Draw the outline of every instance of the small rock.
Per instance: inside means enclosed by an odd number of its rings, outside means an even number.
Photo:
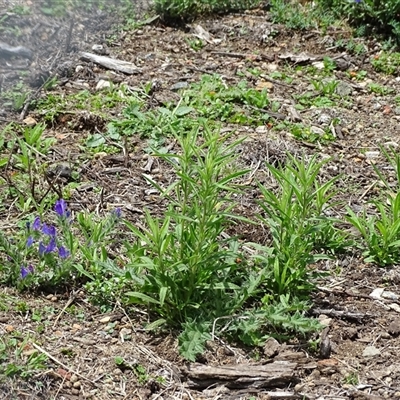
[[[98,321],[101,323],[108,323],[111,319],[111,317],[109,316],[107,316]]]
[[[364,350],[362,354],[362,356],[366,358],[371,357],[379,356],[381,353],[381,351],[374,346],[367,346]]]
[[[107,49],[102,45],[100,44],[96,44],[92,46],[92,51],[93,51],[98,54],[103,55],[107,55],[108,53]]]
[[[393,301],[397,301],[399,298],[399,296],[393,292],[389,291],[384,291],[381,296],[383,298],[388,299]]]
[[[107,80],[100,79],[97,84],[96,86],[96,90],[99,91],[104,89],[112,87],[111,86],[111,82]]]
[[[331,121],[331,117],[327,114],[322,113],[322,114],[319,115],[318,120],[317,120],[319,124],[329,124]]]
[[[369,296],[373,298],[378,300],[381,299],[382,293],[384,292],[384,288],[377,288],[375,289],[371,292]]]
[[[81,382],[79,381],[77,381],[73,383],[73,388],[79,389],[81,386]]]
[[[365,152],[365,155],[367,159],[373,159],[379,157],[380,153],[379,151],[369,151]]]
[[[73,374],[70,379],[71,382],[74,383],[78,381],[78,376],[74,374]]]
[[[255,131],[256,133],[261,134],[267,133],[268,131],[267,127],[263,125],[259,126],[255,129]]]
[[[296,384],[294,388],[294,392],[297,393],[302,392],[304,389],[306,385],[303,383],[298,383],[300,384]]]
[[[400,335],[400,320],[396,319],[397,320],[392,321],[389,325],[387,329],[387,330],[391,335],[396,336]]]
[[[264,346],[264,355],[268,358],[272,358],[278,354],[281,347],[280,343],[275,339],[271,337],[272,338],[267,339],[267,340]]]
[[[311,126],[310,128],[311,132],[312,132],[316,134],[321,136],[325,134],[325,132],[322,128],[315,126]]]
[[[58,297],[57,296],[53,296],[49,299],[53,302],[57,302],[58,301]]]
[[[319,354],[322,359],[329,359],[331,354],[332,348],[330,338],[327,336],[326,336],[321,340],[320,345],[320,354]]]
[[[394,148],[398,148],[399,144],[398,143],[393,141],[389,141],[389,142],[384,143],[384,146],[388,148],[392,147]]]
[[[37,122],[33,117],[29,116],[27,117],[23,120],[23,123],[27,125],[28,126],[34,126],[38,123]]]
[[[343,81],[340,81],[337,86],[335,91],[337,95],[343,97],[351,95],[353,91],[353,88],[347,83]]]
[[[182,81],[180,82],[178,82],[172,85],[170,88],[171,91],[176,91],[187,88],[188,86],[188,82]]]
[[[322,325],[326,326],[330,326],[332,322],[332,318],[330,318],[324,314],[321,314],[318,316],[318,320]]]
[[[356,339],[358,335],[358,331],[357,329],[352,327],[349,327],[344,330],[342,335],[343,339],[347,339],[354,340]]]
[[[80,391],[78,389],[74,388],[72,390],[71,388],[71,393],[76,396],[78,396]]]

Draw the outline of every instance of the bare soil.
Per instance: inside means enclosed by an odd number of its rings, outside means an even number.
[[[323,127],[335,118],[341,119],[334,131],[337,139],[325,145],[296,140],[287,132],[273,130],[274,123],[260,127],[229,126],[223,127],[247,138],[242,145],[240,159],[243,165],[255,169],[254,179],[267,180],[265,161],[284,160],[285,153],[329,156],[333,158],[324,169],[325,178],[344,174],[338,185],[346,204],[356,209],[381,191],[371,162],[391,173],[379,150],[379,145],[397,147],[400,141],[399,130],[400,111],[394,99],[400,88],[400,79],[377,74],[369,62],[381,49],[378,42],[363,40],[368,53],[358,56],[335,47],[335,40],[350,36],[346,27],[332,27],[325,33],[319,31],[293,32],[280,25],[271,23],[267,11],[263,9],[195,21],[219,41],[210,40],[202,49],[193,50],[187,41],[193,39],[194,24],[177,28],[165,26],[160,20],[129,30],[121,29],[121,20],[106,11],[71,13],[66,17],[45,16],[36,4],[29,1],[19,2],[32,10],[28,16],[7,12],[13,2],[3,0],[0,4],[0,26],[14,26],[17,36],[8,30],[0,30],[0,41],[13,46],[25,46],[33,52],[32,60],[16,57],[0,59],[1,91],[9,90],[21,79],[35,89],[33,100],[47,94],[40,89],[43,76],[57,75],[61,83],[54,90],[67,94],[87,88],[94,91],[99,80],[106,79],[138,88],[148,82],[158,82],[158,88],[149,99],[149,107],[178,99],[172,85],[182,82],[197,82],[203,74],[221,74],[230,85],[239,82],[238,71],[243,71],[250,84],[256,86],[263,80],[245,72],[251,68],[258,68],[267,74],[273,70],[283,70],[287,64],[311,65],[327,56],[339,61],[334,74],[349,92],[352,105],[323,108],[310,107],[296,114],[290,111],[296,95],[309,90],[310,78],[302,71],[297,72],[291,84],[276,80],[268,80],[270,97],[284,104],[275,120],[300,118],[307,126]],[[194,390],[188,378],[189,365],[179,356],[175,334],[156,336],[146,333],[143,328],[148,316],[140,310],[129,314],[116,303],[113,313],[103,314],[87,302],[84,292],[27,295],[2,287],[0,291],[16,303],[4,304],[0,313],[0,337],[18,331],[21,343],[26,336],[40,345],[39,350],[28,343],[22,354],[27,358],[35,349],[49,356],[48,369],[27,380],[4,378],[0,384],[1,399],[223,399],[400,399],[400,318],[399,314],[400,276],[397,265],[389,270],[364,263],[357,253],[319,266],[330,273],[314,296],[313,313],[330,327],[325,332],[333,351],[325,356],[317,350],[313,352],[299,340],[280,345],[272,352],[267,347],[255,356],[254,351],[214,341],[199,362],[206,365],[263,365],[279,360],[296,362],[295,373],[281,386],[240,390],[217,385],[204,390]],[[71,110],[47,129],[46,135],[57,138],[57,142],[45,161],[48,165],[67,163],[77,169],[87,189],[74,192],[69,206],[74,210],[103,211],[119,205],[129,220],[140,222],[145,206],[153,212],[162,211],[162,204],[141,176],[148,162],[146,143],[138,138],[129,143],[129,154],[87,158],[78,145],[86,135],[104,129],[107,122],[91,115],[90,111]],[[103,45],[108,56],[134,63],[142,72],[132,75],[113,73],[79,58],[79,52],[92,50],[92,45]],[[40,121],[44,116],[27,107],[17,113],[0,105],[0,123],[3,127],[10,122],[19,122],[28,116]],[[377,95],[368,90],[366,82],[350,79],[345,72],[367,70],[367,80],[394,89],[389,95]],[[257,191],[255,186],[240,201],[240,212],[248,216],[255,214]],[[1,206],[2,230],[13,226],[19,214],[11,202]],[[245,240],[265,241],[265,232],[241,225],[237,229]],[[172,173],[156,159],[149,172],[167,181]],[[393,299],[374,300],[370,295],[375,288],[384,288],[394,294]],[[49,310],[47,323],[31,319],[35,310]],[[118,368],[115,357],[124,357],[134,368]],[[304,53],[309,57],[302,61],[283,55]],[[75,314],[64,312],[67,304],[75,305]],[[144,366],[147,376],[145,380],[137,366]],[[27,305],[25,312],[18,306],[21,301]]]

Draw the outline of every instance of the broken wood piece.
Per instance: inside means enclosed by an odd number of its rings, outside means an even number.
[[[132,63],[125,61],[111,58],[111,57],[104,56],[93,54],[95,53],[82,52],[80,56],[81,60],[93,62],[104,67],[108,69],[113,70],[127,74],[133,74],[140,73],[142,70]]]
[[[13,47],[9,45],[6,43],[0,41],[0,59],[3,58],[9,58],[12,56],[16,56],[25,58],[32,59],[33,55],[33,54],[31,50],[23,46],[19,46]]]
[[[317,308],[310,311],[315,315],[318,315],[323,314],[330,317],[337,317],[352,320],[360,320],[362,319],[375,317],[375,315],[367,313],[361,313],[344,311],[331,309],[319,309]]]
[[[213,367],[208,365],[194,364],[189,367],[188,374],[189,379],[188,382],[189,386],[196,389],[204,389],[212,385],[221,384],[230,389],[257,388],[286,387],[288,384],[293,383],[297,380],[294,375],[294,371],[298,364],[281,360],[263,365],[248,365],[244,364],[240,365],[226,365]]]

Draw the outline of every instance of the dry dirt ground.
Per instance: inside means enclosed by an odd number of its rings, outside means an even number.
[[[380,191],[371,161],[386,171],[387,164],[379,152],[379,145],[398,147],[400,111],[394,99],[400,88],[400,80],[375,73],[369,61],[380,51],[380,44],[373,41],[363,41],[367,51],[359,57],[335,46],[335,40],[349,36],[344,27],[332,27],[325,33],[315,30],[301,33],[289,31],[283,26],[270,23],[266,9],[196,21],[213,37],[202,49],[193,50],[188,42],[193,39],[194,24],[179,28],[168,27],[159,21],[122,30],[118,18],[103,11],[56,17],[44,15],[33,2],[23,1],[19,3],[32,9],[29,15],[19,15],[8,11],[15,2],[3,0],[0,4],[0,26],[13,27],[19,32],[17,37],[4,28],[0,32],[0,41],[32,49],[32,60],[15,57],[0,60],[1,87],[3,92],[11,88],[21,79],[33,88],[34,97],[46,96],[38,87],[38,76],[57,74],[61,83],[54,91],[69,94],[88,88],[94,92],[100,79],[112,80],[116,84],[124,82],[134,90],[149,82],[158,82],[157,89],[149,100],[149,107],[178,99],[173,84],[198,82],[203,74],[221,74],[230,85],[239,81],[238,72],[243,72],[250,85],[265,84],[271,99],[279,100],[282,106],[271,123],[257,128],[231,125],[224,127],[247,137],[241,148],[241,162],[254,169],[256,178],[265,179],[264,161],[284,157],[285,152],[326,155],[333,157],[323,172],[328,176],[343,175],[338,187],[346,188],[346,204],[356,208]],[[330,358],[323,358],[299,342],[283,344],[272,350],[268,346],[254,358],[254,352],[218,341],[211,343],[200,362],[206,365],[263,365],[275,360],[287,360],[296,363],[295,372],[283,384],[265,388],[235,389],[216,384],[202,391],[193,388],[187,373],[189,365],[179,356],[175,334],[154,337],[143,330],[147,315],[139,311],[128,314],[116,304],[112,313],[103,314],[87,302],[84,292],[23,295],[1,286],[0,338],[13,333],[20,343],[27,337],[41,346],[35,349],[28,342],[21,355],[27,359],[34,349],[48,356],[47,368],[28,380],[4,378],[0,380],[1,399],[246,399],[400,399],[400,319],[397,305],[400,294],[398,267],[383,269],[365,263],[355,254],[320,266],[331,272],[314,295],[314,314],[329,324],[327,335],[332,346]],[[66,162],[78,169],[87,189],[74,191],[70,203],[71,208],[96,210],[119,206],[134,223],[142,218],[141,211],[145,205],[154,211],[161,206],[142,178],[143,168],[147,165],[146,144],[139,139],[129,144],[130,155],[119,154],[82,160],[79,143],[88,133],[103,129],[108,120],[92,116],[90,111],[70,110],[47,127],[46,135],[58,138],[46,161],[48,165]],[[310,80],[306,72],[295,72],[293,82],[256,77],[245,71],[256,67],[265,74],[298,64],[304,66],[320,61],[326,55],[338,61],[334,74],[351,100],[349,106],[308,107],[296,113],[291,109],[295,95],[308,91]],[[277,120],[297,120],[314,129],[324,127],[336,117],[341,123],[332,129],[336,140],[324,145],[295,140],[288,132],[272,130]],[[135,74],[115,73],[79,58],[80,51],[92,51],[92,45],[103,45],[109,56],[135,63],[142,72]],[[17,113],[0,104],[0,123],[3,127],[10,122],[30,117],[40,121],[44,116],[27,107]],[[352,80],[345,72],[366,70],[369,81],[393,89],[392,93],[379,95],[368,90],[365,81]],[[18,213],[11,203],[1,206],[2,229],[11,228]],[[245,215],[252,215],[256,188],[243,197],[240,208]],[[370,295],[375,288],[385,288],[393,293],[393,300],[375,300]],[[243,227],[243,238],[252,240],[264,234]],[[168,172],[155,162],[148,172],[168,177]],[[133,368],[117,368],[115,357],[123,357]],[[46,310],[46,322],[31,317],[39,310]],[[306,54],[303,60],[285,54]],[[65,312],[66,305],[74,306]]]

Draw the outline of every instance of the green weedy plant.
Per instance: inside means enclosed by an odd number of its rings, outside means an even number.
[[[167,212],[162,219],[154,217],[146,210],[146,228],[140,229],[128,222],[125,222],[137,238],[137,242],[126,244],[131,261],[127,267],[127,276],[134,281],[137,290],[126,293],[130,303],[144,304],[159,317],[149,328],[154,328],[165,323],[183,330],[180,338],[181,354],[194,361],[196,354],[202,351],[207,335],[202,333],[215,317],[235,313],[255,291],[262,277],[244,269],[242,263],[237,263],[238,251],[238,242],[232,238],[224,240],[221,235],[234,218],[240,218],[230,213],[235,204],[231,195],[240,190],[233,182],[247,172],[243,170],[229,172],[236,155],[235,150],[240,140],[227,145],[227,138],[211,132],[205,124],[200,137],[198,127],[185,137],[175,135],[182,149],[182,154],[157,154],[173,167],[178,179],[165,189],[149,178],[149,182],[160,191],[168,203]],[[189,335],[188,331],[197,332]]]
[[[347,219],[359,232],[365,242],[359,245],[363,253],[366,262],[372,262],[382,266],[386,266],[396,264],[400,261],[399,247],[400,243],[400,157],[394,150],[388,151],[381,149],[384,154],[396,173],[396,186],[394,189],[376,165],[372,164],[375,171],[386,188],[385,196],[383,200],[375,200],[371,202],[376,208],[376,215],[367,215],[365,208],[361,215],[357,215],[352,209],[348,207],[347,211],[349,215]]]
[[[277,193],[263,185],[259,185],[263,200],[259,202],[263,212],[259,217],[260,221],[266,225],[270,231],[271,237],[271,243],[266,246],[252,244],[259,251],[254,257],[266,267],[265,289],[272,298],[287,295],[290,299],[298,297],[305,298],[314,287],[315,276],[309,269],[309,265],[320,259],[326,259],[328,252],[335,253],[343,250],[347,244],[346,238],[334,225],[337,220],[325,214],[332,205],[330,203],[335,193],[332,189],[333,184],[338,178],[333,178],[324,183],[319,183],[318,176],[321,168],[327,161],[318,162],[315,155],[309,162],[298,160],[288,154],[288,162],[283,168],[278,168],[268,165],[269,170],[279,186]]]
[[[202,14],[208,14],[224,12],[244,10],[259,5],[262,0],[155,0],[154,4],[156,12],[161,15],[164,20],[177,22],[187,20],[192,20]]]
[[[351,23],[360,28],[363,33],[383,33],[391,35],[399,44],[400,38],[400,25],[399,21],[400,9],[400,4],[398,0],[388,0],[384,1],[374,0],[350,0],[346,1],[338,0],[318,0],[317,4],[326,10],[331,10],[340,18],[346,17]]]

